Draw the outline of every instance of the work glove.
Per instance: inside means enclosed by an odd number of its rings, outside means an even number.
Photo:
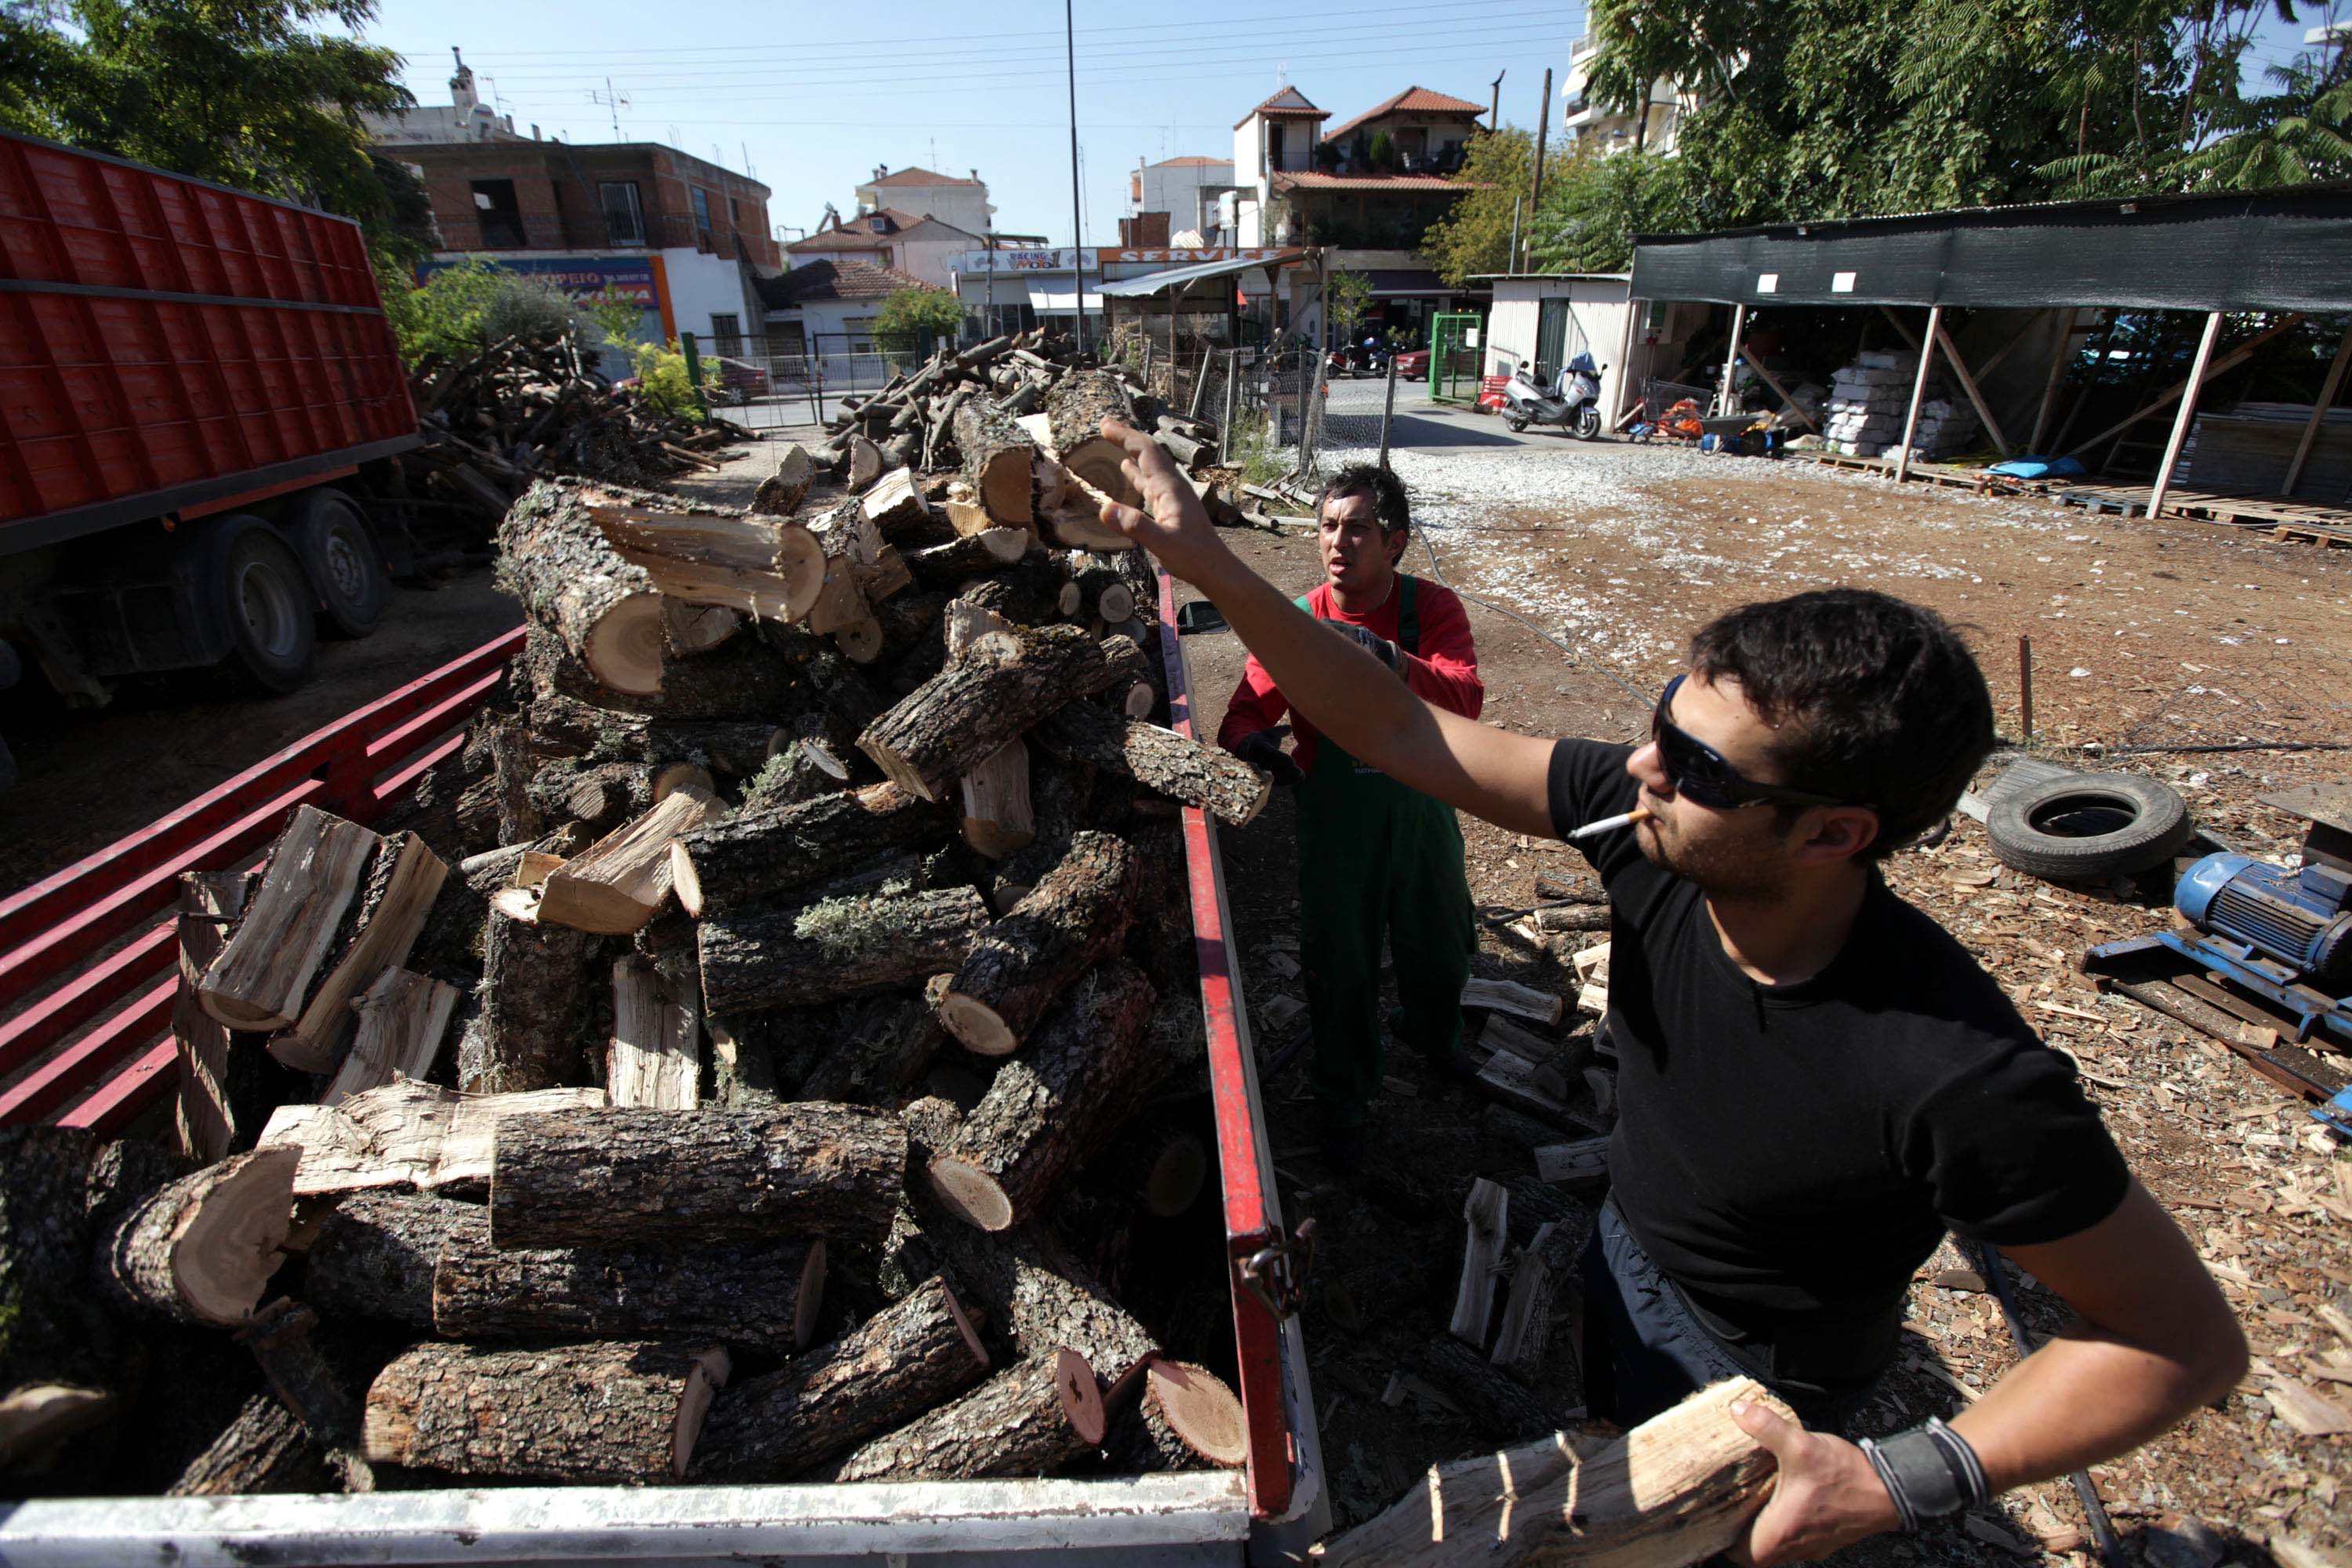
[[[1359,644],[1394,672],[1402,676],[1403,672],[1402,655],[1397,645],[1358,625],[1337,620],[1327,623]]]
[[[1253,767],[1267,774],[1276,785],[1295,786],[1303,781],[1304,773],[1281,747],[1279,740],[1272,731],[1261,731],[1245,735],[1234,746],[1234,753]]]

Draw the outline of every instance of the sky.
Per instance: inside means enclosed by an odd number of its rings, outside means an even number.
[[[827,201],[852,212],[855,187],[879,164],[979,175],[989,184],[998,229],[1067,243],[1072,231],[1070,103],[1063,5],[1021,0],[975,6],[925,0],[820,5],[805,0],[672,0],[667,5],[599,0],[483,5],[480,0],[383,0],[365,37],[406,57],[405,83],[423,103],[447,103],[452,45],[462,47],[483,95],[518,124],[584,143],[620,139],[663,142],[756,177],[771,187],[770,219],[786,239],[817,226]],[[1148,8],[1076,3],[1076,110],[1086,244],[1113,244],[1137,162],[1189,154],[1231,157],[1233,122],[1286,82],[1340,121],[1414,84],[1484,104],[1499,72],[1504,121],[1534,127],[1547,67],[1554,71],[1553,124],[1583,5],[1496,0],[1476,5],[1296,0],[1294,7],[1203,0],[1177,20],[1150,21]],[[2310,16],[2292,26],[2266,21],[2253,59],[2267,64],[2293,55]]]

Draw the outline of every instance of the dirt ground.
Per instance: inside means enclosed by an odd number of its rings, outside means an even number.
[[[1885,482],[1814,466],[1565,444],[1555,448],[1397,458],[1449,581],[1560,637],[1570,653],[1495,610],[1472,605],[1490,721],[1535,734],[1633,738],[1690,631],[1718,610],[1818,585],[1868,584],[1924,603],[1969,626],[2009,736],[2019,735],[2018,637],[2032,638],[2037,752],[2080,766],[2131,768],[2171,782],[2209,832],[2250,853],[2287,854],[2300,847],[2300,824],[2253,798],[2287,784],[2352,771],[2341,752],[2152,752],[2087,760],[2081,745],[2352,741],[2352,556],[2188,521],[2151,523]],[[2352,1165],[2301,1109],[2214,1042],[2089,985],[2071,965],[2083,946],[2153,931],[2166,920],[2171,878],[2095,889],[2046,884],[2000,867],[1979,824],[1961,816],[1939,846],[1895,858],[1891,885],[1956,931],[2054,1045],[2070,1052],[2132,1166],[2193,1238],[2239,1312],[2258,1360],[2237,1393],[2143,1449],[2092,1472],[2127,1551],[2164,1568],[2338,1562],[2352,1541],[2352,1436],[2302,1435],[2275,1403],[2315,1393],[2352,1423],[2352,1348],[2320,1315],[2352,1306]],[[1385,1508],[1429,1465],[1490,1445],[1466,1422],[1418,1392],[1389,1405],[1392,1375],[1446,1325],[1461,1260],[1463,1201],[1473,1177],[1529,1174],[1524,1153],[1481,1145],[1481,1100],[1392,1048],[1365,1178],[1344,1183],[1320,1166],[1301,1057],[1265,1085],[1286,1212],[1316,1215],[1320,1235],[1305,1319],[1327,1467],[1341,1526]],[[1857,1424],[1880,1434],[1954,1413],[2017,1360],[1997,1305],[1948,1240],[1913,1285],[1904,1351]],[[1223,846],[1262,1066],[1297,1032],[1277,1023],[1297,986],[1294,819],[1286,794]],[[1996,1563],[2048,1554],[2087,1564],[2084,1512],[2063,1480],[2016,1491],[1979,1516],[1850,1548],[1842,1563]],[[1585,870],[1574,850],[1465,821],[1470,885],[1483,919],[1478,972],[1574,996],[1570,965],[1503,928],[1535,901],[1535,874]],[[1200,725],[1213,734],[1244,657],[1231,636],[1187,638]],[[1226,536],[1253,565],[1292,594],[1320,579],[1310,540],[1234,531]],[[1572,1328],[1554,1339],[1553,1398],[1576,1401]],[[2036,1288],[2024,1309],[2037,1333],[2056,1329],[2065,1309]]]

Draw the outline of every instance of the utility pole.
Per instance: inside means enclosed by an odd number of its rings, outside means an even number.
[[[1552,70],[1548,67],[1544,75],[1542,100],[1539,110],[1538,132],[1534,151],[1533,188],[1528,205],[1530,248],[1533,224],[1540,205],[1548,140],[1549,116],[1552,85]]]
[[[1086,346],[1086,326],[1084,306],[1083,235],[1080,205],[1080,178],[1075,89],[1075,45],[1074,0],[1066,0],[1066,42],[1070,124],[1071,168],[1073,207],[1073,257],[1077,352],[1083,356]]]
[[[1507,71],[1507,67],[1505,70],[1499,71],[1492,85],[1488,131],[1492,132],[1499,129],[1499,89]]]

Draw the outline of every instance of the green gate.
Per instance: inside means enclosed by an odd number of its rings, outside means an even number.
[[[1474,313],[1438,313],[1431,319],[1429,384],[1431,399],[1439,402],[1475,401],[1480,388],[1484,349],[1480,345],[1481,317]]]

